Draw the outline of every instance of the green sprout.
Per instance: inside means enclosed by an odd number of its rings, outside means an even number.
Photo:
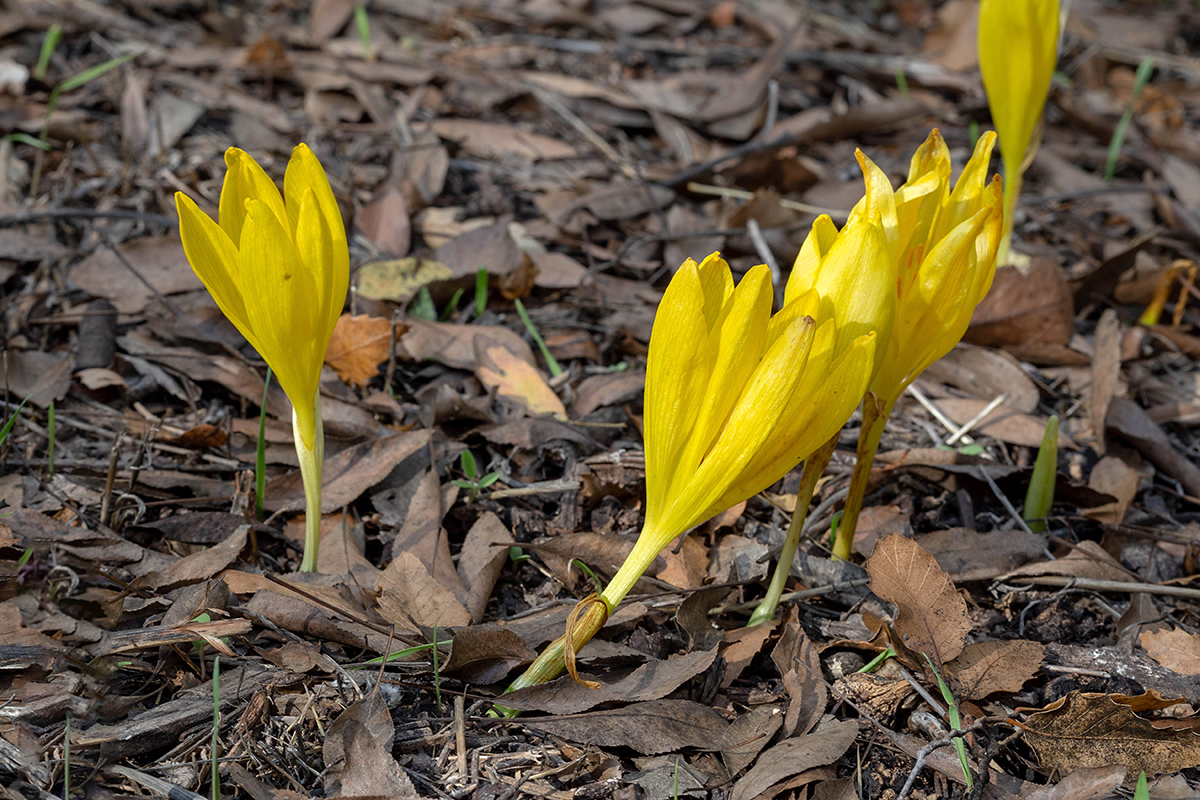
[[[1030,531],[1043,533],[1046,529],[1045,518],[1049,513],[1053,504],[1056,479],[1057,458],[1058,418],[1056,415],[1049,418],[1030,479],[1022,517],[1029,523]]]
[[[54,22],[47,31],[42,43],[34,71],[32,76],[39,81],[44,81],[50,60],[62,38],[62,27]]]
[[[365,3],[356,3],[354,10],[355,20],[363,52],[364,61],[373,61],[374,57],[370,43],[371,38],[370,33],[370,25]]]
[[[1132,121],[1136,105],[1145,86],[1151,77],[1155,64],[1154,58],[1146,55],[1140,62],[1135,74],[1135,82],[1132,96],[1128,105],[1114,130],[1109,146],[1103,179],[1106,182],[1111,183],[1114,177],[1117,162],[1127,134],[1127,130]]]
[[[487,293],[489,276],[486,268],[480,268],[477,272],[476,279],[474,305],[476,317],[481,317],[486,310],[487,300]]]
[[[486,488],[496,482],[500,478],[500,473],[495,471],[479,476],[477,462],[469,449],[463,451],[460,457],[460,463],[465,479],[455,479],[450,481],[451,485],[470,490],[468,504],[473,504],[477,497],[480,490]]]
[[[526,329],[540,350],[552,377],[557,377],[563,374],[563,370],[549,350],[540,334],[535,327],[520,299],[514,299],[516,309]]]
[[[929,657],[923,654],[930,668],[937,680],[943,698],[947,705],[947,717],[952,728],[957,731],[961,731],[963,726],[956,699]],[[964,741],[962,735],[954,738],[954,744],[965,779],[968,791],[974,788],[973,778],[971,774]]]

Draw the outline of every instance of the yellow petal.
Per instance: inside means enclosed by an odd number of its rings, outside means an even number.
[[[770,347],[794,320],[807,316],[816,319],[821,307],[821,299],[816,289],[809,289],[787,303],[779,312],[772,316],[768,329],[766,346]]]
[[[794,321],[765,354],[739,399],[721,436],[684,490],[674,498],[676,527],[681,531],[719,512],[733,503],[717,507],[727,497],[737,497],[736,504],[766,487],[746,481],[746,466],[763,450],[773,451],[776,445],[766,447],[793,393],[804,377],[804,368],[812,342],[814,325],[810,318],[802,318]]]
[[[802,294],[815,286],[824,256],[828,253],[838,235],[838,230],[829,216],[823,214],[816,218],[796,258],[785,289],[784,304],[787,305]]]
[[[771,435],[772,446],[762,450],[742,476],[740,488],[755,488],[753,493],[767,488],[806,458],[829,439],[845,424],[863,396],[875,361],[876,336],[869,334],[858,339],[825,370],[823,381],[814,370],[806,369],[805,381],[812,381],[813,389],[804,393],[802,405],[798,408],[790,403],[778,427]],[[740,492],[728,491],[714,504],[724,509],[746,497],[739,497]],[[809,364],[815,364],[810,353]]]
[[[729,310],[719,328],[712,331],[708,346],[716,351],[707,389],[687,444],[679,460],[677,476],[670,486],[672,494],[683,490],[683,484],[693,479],[691,475],[712,447],[760,360],[766,345],[767,331],[773,297],[769,269],[763,264],[748,271],[737,287],[729,304]]]
[[[716,324],[720,313],[734,292],[734,282],[727,262],[721,258],[718,252],[714,252],[705,258],[697,267],[705,300],[704,310],[707,327],[711,331]]]
[[[299,214],[306,192],[310,190],[314,193],[320,214],[329,230],[332,244],[333,259],[332,266],[335,271],[349,275],[347,239],[341,213],[326,174],[319,161],[306,144],[300,144],[294,148],[285,173],[284,188],[289,228],[295,236],[298,230]],[[345,298],[345,289],[340,296]]]
[[[823,265],[818,289],[824,301],[831,303],[837,323],[838,339],[842,349],[859,336],[874,331],[885,341],[890,337],[895,312],[897,267],[879,225],[864,220],[853,224],[847,223],[825,259],[828,263]],[[824,311],[817,321],[825,321]]]
[[[231,147],[224,153],[227,169],[220,196],[218,222],[240,250],[241,237],[247,212],[246,202],[252,198],[264,202],[284,225],[287,219],[283,199],[274,183],[251,157],[240,149]]]
[[[318,303],[317,288],[312,275],[305,267],[290,236],[270,207],[261,200],[252,199],[247,202],[247,215],[243,226],[241,254],[243,296],[250,325],[257,337],[256,347],[270,366],[293,404],[307,446],[313,446],[315,427],[314,403],[327,339],[319,342],[316,335],[318,323],[313,312]]]
[[[894,192],[890,182],[885,173],[859,150],[856,150],[856,157],[863,172],[866,191],[864,196],[851,212],[847,225],[861,220],[878,221],[881,225],[888,245],[895,254],[899,244],[899,234]]]
[[[175,196],[177,211],[180,218],[180,233],[183,246],[190,265],[212,295],[224,314],[253,345],[254,337],[247,318],[239,282],[238,251],[226,233],[185,194],[177,192]]]
[[[340,294],[338,290],[338,276],[341,271],[334,265],[336,260],[335,247],[327,224],[320,211],[315,193],[310,189],[305,192],[301,202],[295,234],[297,250],[306,268],[312,274],[320,301],[314,313],[320,324],[317,336],[328,342],[345,303],[346,283],[348,276],[342,283]]]
[[[646,526],[650,527],[666,510],[667,492],[697,415],[707,386],[710,361],[708,333],[704,315],[705,297],[696,265],[689,258],[678,270],[668,286],[656,313],[648,354],[644,409],[644,430],[647,494]]]

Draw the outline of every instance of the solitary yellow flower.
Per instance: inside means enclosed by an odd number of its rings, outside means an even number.
[[[176,193],[182,242],[189,262],[225,315],[268,363],[293,405],[293,430],[306,497],[306,538],[301,570],[315,571],[319,544],[321,477],[324,439],[320,413],[318,384],[328,342],[345,303],[349,273],[347,240],[340,212],[321,164],[304,143],[294,149],[285,174],[283,195],[254,159],[234,147],[224,154],[227,168],[219,203],[219,224],[203,213],[187,195]]]
[[[921,372],[952,349],[964,335],[976,307],[992,284],[1003,226],[1003,190],[999,176],[987,180],[987,170],[997,135],[989,132],[982,136],[956,184],[950,185],[950,153],[936,128],[912,158],[908,180],[894,195],[894,221],[884,225],[897,233],[890,241],[899,269],[895,287],[896,315],[890,339],[881,351],[879,369],[872,379],[864,406],[857,461],[833,553],[848,559],[868,475],[884,426],[901,394]]]
[[[979,15],[978,45],[981,74],[999,139],[1005,174],[1004,229],[999,262],[1007,265],[1011,236],[1012,216],[1020,190],[1022,173],[1036,150],[1043,111],[1057,59],[1060,12],[1059,0],[981,0]]]
[[[571,628],[572,652],[587,642],[664,547],[691,527],[769,487],[835,434],[852,412],[866,388],[874,363],[876,333],[864,329],[848,340],[833,317],[821,319],[821,308],[828,303],[815,288],[800,293],[773,317],[770,272],[764,265],[751,269],[736,288],[727,263],[714,253],[699,264],[687,259],[670,283],[657,312],[649,349],[645,396],[646,519],[637,544],[607,587]],[[533,685],[554,678],[564,667],[564,638],[553,643],[511,688]]]

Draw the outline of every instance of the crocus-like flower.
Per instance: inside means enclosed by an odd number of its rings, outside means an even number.
[[[643,530],[630,555],[597,600],[569,628],[572,652],[589,640],[662,549],[691,527],[769,487],[841,428],[865,391],[874,365],[876,333],[864,328],[848,339],[833,316],[821,317],[826,300],[815,288],[800,293],[773,317],[770,272],[764,265],[752,268],[735,288],[727,263],[714,253],[699,264],[686,260],[669,284],[657,312],[649,349],[645,396],[646,515]],[[512,688],[542,683],[560,673],[564,665],[564,638],[551,644]],[[881,237],[873,239],[880,254],[885,252]]]
[[[1013,213],[1021,183],[1021,175],[1036,148],[1036,138],[1040,138],[1040,124],[1057,58],[1060,12],[1059,0],[980,0],[978,44],[981,73],[999,140],[1005,173],[1004,232],[999,261],[1002,265],[1007,263]]]
[[[219,225],[182,193],[175,194],[183,247],[191,265],[226,316],[267,362],[293,405],[293,431],[306,497],[306,538],[301,570],[315,571],[319,544],[321,477],[324,438],[320,414],[318,384],[328,342],[345,302],[349,276],[348,247],[342,218],[324,170],[311,150],[303,143],[294,149],[285,174],[283,194],[250,155],[233,147],[224,154],[227,168],[219,203]]]
[[[997,175],[989,182],[986,172],[997,135],[989,132],[980,137],[973,154],[955,185],[950,184],[951,165],[949,151],[936,128],[912,158],[908,180],[894,195],[894,222],[886,222],[884,228],[896,230],[896,237],[889,240],[899,266],[895,290],[896,315],[890,339],[881,353],[879,369],[872,379],[864,407],[858,457],[833,553],[847,559],[868,475],[885,424],[899,396],[923,370],[950,351],[964,335],[976,307],[992,284],[1003,226],[1003,187]]]

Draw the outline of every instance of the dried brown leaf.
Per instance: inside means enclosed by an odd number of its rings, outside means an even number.
[[[509,554],[509,548],[514,542],[512,535],[496,515],[490,511],[484,513],[469,530],[461,548],[458,564],[458,573],[467,593],[464,603],[476,624],[482,621],[488,600]]]
[[[1089,488],[1114,498],[1113,502],[1087,509],[1083,511],[1084,516],[1111,525],[1118,525],[1122,523],[1129,508],[1136,496],[1141,480],[1141,474],[1131,467],[1123,460],[1114,456],[1105,456],[1093,467],[1088,479]]]
[[[786,740],[766,751],[759,757],[753,768],[735,783],[729,800],[752,800],[759,797],[769,787],[784,779],[816,767],[834,763],[846,752],[853,743],[858,733],[858,723],[852,720],[828,720],[810,733]]]
[[[1145,631],[1140,634],[1139,642],[1151,657],[1161,665],[1182,675],[1192,676],[1200,675],[1200,635],[1174,628],[1154,631]]]
[[[1076,770],[1065,776],[1055,786],[1036,787],[1024,800],[1097,800],[1108,797],[1122,784],[1127,773],[1127,768],[1119,765]]]
[[[1006,574],[1005,579],[1023,576],[1038,575],[1061,575],[1098,580],[1127,581],[1134,577],[1123,566],[1097,543],[1086,539],[1077,545],[1066,556],[1052,561],[1028,564]]]
[[[359,211],[354,220],[354,226],[384,254],[397,257],[402,257],[408,254],[411,244],[412,227],[406,201],[400,191],[393,187],[387,187]]]
[[[1152,692],[1136,697],[1074,691],[1065,697],[1028,717],[1024,727],[1025,739],[1034,750],[1043,769],[1064,771],[1073,769],[1125,765],[1132,774],[1143,770],[1149,775],[1173,772],[1200,765],[1200,736],[1195,729],[1197,719],[1171,720],[1188,727],[1169,726],[1137,715],[1134,711],[1161,708],[1181,701],[1164,701]]]
[[[808,733],[823,715],[828,697],[828,691],[823,677],[819,655],[813,643],[801,627],[797,610],[793,605],[785,614],[780,639],[770,656],[782,678],[783,686],[790,698],[784,722],[785,736]]]
[[[1045,648],[1037,642],[1021,640],[977,642],[967,645],[958,657],[946,667],[956,697],[963,700],[982,700],[995,692],[1017,692],[1036,674],[1042,663]]]
[[[950,528],[921,535],[916,539],[922,548],[935,557],[940,565],[956,583],[993,579],[1027,563],[1042,554],[1047,546],[1045,537],[1019,530],[997,531],[982,533],[964,528]]]
[[[718,741],[729,724],[714,708],[686,700],[657,700],[632,704],[623,708],[555,717],[523,719],[524,726],[577,742],[583,742],[602,747],[628,747],[640,753],[649,755],[680,750],[684,748],[710,749],[714,741]]]
[[[902,644],[915,653],[927,655],[937,665],[951,661],[961,653],[971,626],[965,602],[946,573],[941,569],[936,560],[913,541],[897,534],[892,534],[880,540],[866,566],[871,578],[871,588],[878,596],[897,606],[896,631],[903,640]]]
[[[476,346],[477,360],[476,375],[485,386],[496,391],[497,395],[515,402],[532,415],[548,414],[560,419],[567,419],[564,405],[537,369],[501,345],[487,345],[486,337],[479,337]]]
[[[472,617],[450,590],[437,581],[422,562],[413,553],[401,552],[382,573],[375,587],[378,597],[378,609],[381,616],[389,622],[409,629],[415,626],[432,627],[455,627],[469,625]]]
[[[379,796],[400,800],[419,800],[419,796],[405,773],[391,754],[395,731],[388,708],[380,691],[371,691],[364,698],[353,703],[334,720],[324,741],[322,753],[325,766],[324,787],[327,797]]]
[[[1015,267],[997,269],[991,289],[975,310],[970,327],[964,339],[976,345],[1002,347],[1035,343],[1066,345],[1074,332],[1074,307],[1071,293],[1056,260],[1043,258],[1034,258],[1027,273]]]
[[[326,352],[325,361],[346,383],[356,386],[363,386],[379,374],[379,365],[388,358],[392,340],[392,324],[387,318],[344,314],[337,321]]]

